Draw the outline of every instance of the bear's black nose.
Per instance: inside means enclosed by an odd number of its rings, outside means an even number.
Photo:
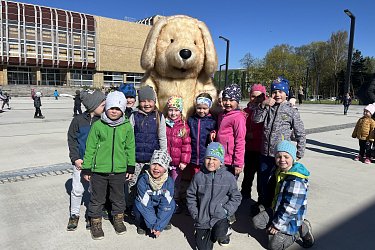
[[[186,59],[190,58],[192,53],[191,52],[190,50],[186,49],[182,49],[182,51],[181,49],[179,53],[181,57],[181,58]]]

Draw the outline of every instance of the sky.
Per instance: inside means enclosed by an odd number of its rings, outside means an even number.
[[[350,18],[344,13],[344,9],[348,9],[354,14],[356,22],[354,40],[354,49],[359,49],[363,56],[375,57],[375,17],[374,13],[375,1],[370,0],[243,0],[127,0],[40,0],[22,0],[21,2],[36,4],[89,14],[124,20],[126,16],[137,20],[159,14],[167,16],[181,14],[190,16],[205,22],[211,32],[219,59],[219,65],[225,63],[226,55],[226,42],[218,37],[222,36],[230,40],[229,68],[240,68],[240,60],[248,51],[255,58],[263,58],[270,49],[279,44],[288,44],[296,47],[316,41],[327,41],[333,32],[350,30]]]

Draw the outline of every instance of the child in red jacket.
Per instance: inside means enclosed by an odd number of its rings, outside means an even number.
[[[252,185],[254,178],[255,174],[258,170],[260,166],[260,159],[262,143],[263,129],[263,122],[259,123],[255,123],[253,119],[255,110],[259,104],[265,100],[266,94],[266,89],[264,85],[258,84],[254,84],[251,88],[249,95],[250,100],[247,106],[244,110],[248,115],[246,122],[246,135],[245,139],[246,143],[245,148],[245,157],[244,176],[241,188],[241,193],[244,198],[251,198],[251,193]]]
[[[167,102],[167,109],[168,107],[166,122],[167,147],[169,155],[171,156],[172,160],[170,164],[171,169],[170,171],[170,175],[175,182],[175,191],[176,209],[176,213],[182,212],[185,202],[184,202],[186,195],[186,188],[180,187],[181,181],[182,172],[190,161],[191,155],[191,146],[190,129],[186,122],[182,117],[183,101],[180,96],[171,96]]]

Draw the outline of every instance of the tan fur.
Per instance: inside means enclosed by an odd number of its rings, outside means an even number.
[[[217,68],[217,57],[215,48],[210,34],[205,24],[199,20],[186,16],[178,15],[159,19],[154,25],[147,37],[143,50],[141,58],[141,66],[147,71],[141,83],[154,87],[157,97],[157,105],[160,109],[165,111],[165,106],[168,98],[173,95],[178,95],[183,98],[184,104],[183,115],[186,117],[192,114],[196,96],[203,92],[209,93],[215,101],[217,93],[211,77]],[[192,53],[191,57],[187,59],[181,59],[179,52],[183,49],[189,49]]]

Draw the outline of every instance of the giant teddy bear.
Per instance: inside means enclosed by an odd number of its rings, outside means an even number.
[[[196,19],[182,15],[175,15],[177,16],[162,17],[154,24],[148,35],[142,52],[141,61],[142,68],[146,70],[142,83],[153,87],[156,93],[157,99],[157,107],[162,110],[166,110],[166,103],[168,98],[173,95],[178,95],[182,97],[184,102],[183,113],[185,117],[192,114],[194,110],[194,102],[197,95],[203,92],[209,93],[215,101],[217,92],[212,80],[212,76],[217,68],[217,56],[213,42],[207,26],[202,22]]]

